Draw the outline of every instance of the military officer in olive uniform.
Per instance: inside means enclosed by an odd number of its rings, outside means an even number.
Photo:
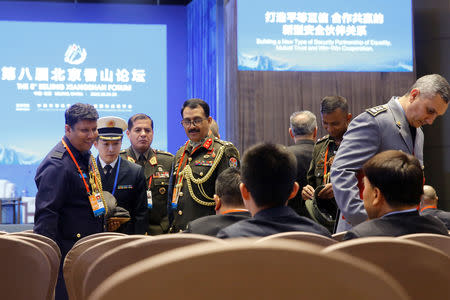
[[[334,194],[330,180],[330,170],[335,155],[342,140],[343,136],[346,131],[352,116],[348,111],[348,106],[347,101],[344,97],[338,96],[327,96],[322,99],[321,104],[321,114],[323,126],[328,134],[317,141],[314,147],[311,163],[307,175],[307,184],[302,190],[302,198],[306,201],[312,199],[315,191],[319,186],[323,189],[316,195],[321,199],[328,199],[333,202],[333,206],[335,206]],[[330,231],[334,228],[328,228]],[[327,226],[329,224],[321,224]],[[312,216],[314,220],[316,217]]]
[[[169,228],[169,222],[167,210],[168,196],[168,187],[173,157],[171,153],[151,148],[154,133],[152,120],[148,115],[139,113],[131,117],[128,121],[128,126],[127,135],[132,145],[127,149],[120,152],[122,158],[140,165],[144,168],[144,173],[146,178],[147,192],[148,217],[149,219],[148,234],[155,235],[167,233]]]
[[[204,101],[200,99],[191,99],[184,102],[181,112],[183,119],[181,122],[189,139],[177,152],[175,156],[173,175],[173,186],[171,207],[173,220],[171,225],[170,232],[179,232],[185,230],[187,223],[200,217],[216,214],[214,209],[215,203],[213,197],[215,189],[215,182],[218,175],[228,167],[239,167],[239,153],[232,143],[221,140],[209,133],[209,127],[213,119],[209,114],[209,105]]]

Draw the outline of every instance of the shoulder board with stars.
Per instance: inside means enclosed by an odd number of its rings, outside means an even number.
[[[326,135],[322,137],[323,138],[318,139],[316,143],[320,143],[327,140],[329,137],[329,135]]]
[[[381,105],[379,106],[374,107],[367,109],[366,108],[366,113],[367,112],[371,115],[375,117],[376,116],[381,113],[387,111],[388,107],[387,105]]]

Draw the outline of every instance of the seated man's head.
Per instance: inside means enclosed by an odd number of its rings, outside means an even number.
[[[364,205],[370,219],[378,218],[389,212],[416,208],[420,202],[421,195],[423,194],[423,172],[419,161],[413,156],[397,150],[389,150],[376,155],[364,164],[363,171],[365,175],[364,180],[364,190],[363,195]]]
[[[244,208],[243,202],[239,187],[241,180],[240,171],[235,168],[228,168],[221,173],[220,173],[216,180],[215,185],[215,192],[214,199],[216,203],[216,214],[220,214],[232,209],[240,209]]]
[[[242,183],[240,187],[245,206],[253,215],[262,209],[279,206],[284,206],[290,198],[295,196],[299,188],[298,182],[296,184],[297,168],[296,157],[283,146],[269,143],[263,143],[254,146],[247,150],[243,156],[241,168],[241,179]]]
[[[437,206],[438,201],[438,197],[436,191],[432,186],[428,185],[424,185],[423,190],[424,192],[421,198],[421,209],[427,206]]]

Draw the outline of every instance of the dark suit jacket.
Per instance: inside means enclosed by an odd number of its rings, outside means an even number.
[[[416,233],[433,233],[437,234],[448,235],[448,231],[444,224],[439,220],[431,216],[420,216],[417,211],[401,213],[386,216],[361,223],[346,233],[343,240],[347,240],[361,237],[376,236],[394,236],[392,237]]]
[[[252,218],[238,222],[223,229],[217,234],[217,237],[222,238],[265,236],[283,232],[298,231],[316,233],[327,237],[331,237],[330,232],[324,227],[307,218],[299,216],[294,210],[287,206],[279,206],[260,211]]]
[[[450,229],[450,212],[445,211],[437,209],[431,208],[423,210],[420,214],[424,216],[430,215],[428,216],[433,216],[441,220],[446,226],[449,231]]]
[[[118,231],[130,234],[144,234],[147,230],[148,225],[147,206],[146,185],[144,173],[142,167],[134,163],[132,163],[124,159],[121,159],[119,172],[114,196],[117,200],[118,206],[122,207],[129,211],[131,218],[131,220],[120,227]],[[102,167],[97,157],[97,162],[102,179],[103,190],[112,193],[118,163],[117,161],[107,181],[104,173],[101,169]]]
[[[189,222],[184,232],[189,233],[203,234],[205,235],[216,236],[218,232],[222,229],[239,221],[247,219],[251,217],[250,213],[247,211],[237,211],[219,215],[214,215],[202,217],[193,221]]]
[[[305,204],[301,196],[301,191],[303,187],[307,185],[307,173],[312,159],[312,155],[314,147],[314,141],[310,140],[301,140],[296,142],[296,144],[286,148],[290,151],[296,156],[297,162],[297,181],[300,187],[299,192],[293,199],[289,200],[288,205],[296,211],[298,215],[305,216],[310,216],[306,209]]]

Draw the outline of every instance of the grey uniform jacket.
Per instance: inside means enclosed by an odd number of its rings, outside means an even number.
[[[361,223],[367,219],[367,215],[362,201],[359,194],[357,174],[362,168],[363,164],[376,154],[388,150],[400,150],[406,153],[415,155],[423,166],[423,150],[424,136],[421,128],[417,128],[415,141],[414,145],[405,113],[398,100],[398,97],[393,97],[387,104],[375,107],[367,110],[352,120],[335,157],[331,170],[331,180],[336,201],[341,212],[337,232],[349,230],[351,227]],[[341,217],[345,216],[345,220]]]

